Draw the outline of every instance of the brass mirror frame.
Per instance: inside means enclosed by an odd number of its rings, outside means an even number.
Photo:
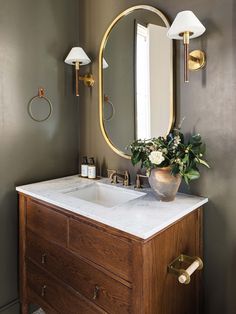
[[[106,142],[114,152],[118,154],[118,155],[127,159],[131,159],[130,155],[126,154],[115,146],[110,139],[105,129],[103,116],[103,100],[104,96],[103,85],[103,54],[109,35],[113,28],[120,19],[134,11],[138,10],[143,9],[151,11],[155,13],[160,17],[161,17],[167,28],[167,30],[170,26],[169,21],[161,11],[152,6],[146,5],[138,5],[129,8],[122,12],[115,18],[107,29],[104,35],[100,46],[99,55],[99,118],[101,131]],[[174,124],[175,120],[175,111],[173,99],[174,95],[173,90],[173,83],[174,85],[173,78],[173,41],[170,49],[172,50],[171,57],[171,69],[170,78],[171,82],[170,101],[170,109],[171,114],[170,115],[169,128],[167,134],[168,134]]]

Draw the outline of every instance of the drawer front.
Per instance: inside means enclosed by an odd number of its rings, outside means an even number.
[[[57,212],[52,209],[33,200],[29,199],[27,201],[27,227],[34,231],[36,233],[43,237],[59,244],[66,247],[67,241],[67,217]]]
[[[31,290],[44,302],[45,302],[59,313],[64,314],[87,314],[106,313],[106,312],[86,300],[77,293],[70,289],[66,287],[61,283],[54,279],[49,275],[33,263],[27,260],[27,279],[28,283],[29,295],[31,294]]]
[[[52,274],[59,278],[89,299],[105,310],[110,313],[119,313],[121,314],[130,313],[131,289],[117,281],[100,271],[66,250],[41,238],[29,231],[27,231],[27,257],[39,264]]]
[[[131,243],[121,240],[117,237],[107,233],[105,231],[101,230],[82,222],[70,218],[69,225],[69,248],[76,252],[80,255],[102,266],[108,270],[118,275],[128,281],[132,281],[131,275],[132,259],[132,247]]]

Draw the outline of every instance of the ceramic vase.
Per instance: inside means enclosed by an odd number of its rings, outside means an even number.
[[[158,168],[152,169],[149,178],[149,183],[154,192],[155,195],[159,200],[164,201],[173,201],[179,188],[181,182],[181,178],[180,174],[175,176],[171,175],[171,169],[170,167],[166,167],[164,168]]]

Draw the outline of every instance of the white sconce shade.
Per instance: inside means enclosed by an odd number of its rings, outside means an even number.
[[[78,60],[81,66],[86,65],[92,62],[85,52],[81,47],[73,47],[69,53],[65,60],[65,63],[72,65],[74,65]]]
[[[94,84],[94,79],[92,74],[88,74],[80,77],[79,72],[80,66],[83,66],[88,64],[92,62],[85,52],[81,47],[73,47],[64,61],[66,63],[75,67],[75,86],[76,96],[79,96],[79,80],[82,80],[86,86],[92,87]]]
[[[104,57],[103,60],[103,69],[105,69],[109,67],[108,63],[106,61]]]
[[[187,10],[178,13],[167,33],[167,35],[170,39],[183,40],[184,48],[184,81],[189,83],[189,69],[196,70],[202,68],[205,64],[205,53],[200,50],[192,51],[194,52],[189,53],[189,40],[200,36],[204,33],[206,29],[192,11]],[[190,68],[190,62],[192,62]]]
[[[195,38],[200,36],[204,33],[206,29],[192,11],[186,10],[188,11],[183,11],[178,13],[175,19],[167,33],[167,36],[172,39],[182,40],[183,38],[183,33],[187,32],[191,33],[189,35],[190,38]]]

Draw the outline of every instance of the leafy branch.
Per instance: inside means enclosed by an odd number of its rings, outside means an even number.
[[[191,180],[199,179],[201,173],[197,167],[201,165],[210,168],[207,162],[204,158],[206,146],[202,141],[200,134],[191,135],[187,143],[184,136],[179,129],[174,129],[165,137],[161,137],[144,140],[135,140],[130,146],[132,154],[131,159],[133,165],[136,165],[140,163],[142,168],[146,168],[148,172],[155,168],[170,167],[171,174],[175,176],[180,174],[188,185]]]

